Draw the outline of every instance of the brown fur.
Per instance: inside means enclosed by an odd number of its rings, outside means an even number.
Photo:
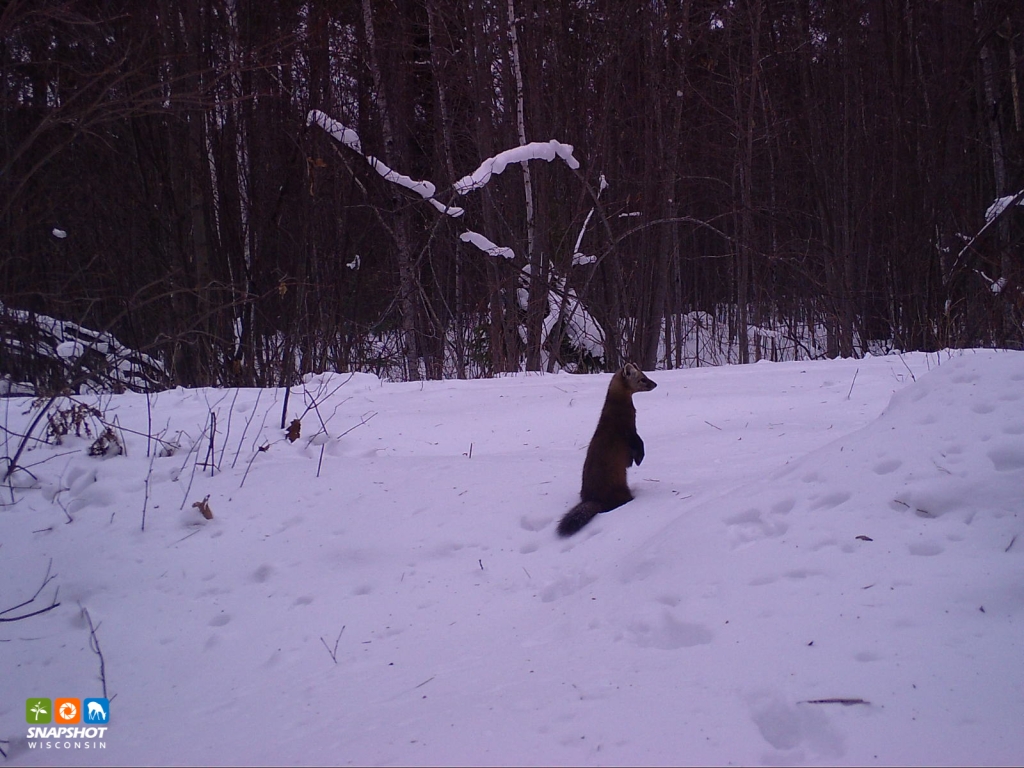
[[[558,534],[563,537],[573,535],[598,514],[619,507],[634,498],[627,484],[626,469],[635,462],[638,466],[644,458],[644,445],[636,430],[636,411],[632,401],[632,393],[649,391],[658,386],[635,365],[630,362],[617,372],[610,383],[597,427],[588,448],[582,475],[581,502],[564,515],[558,526]]]

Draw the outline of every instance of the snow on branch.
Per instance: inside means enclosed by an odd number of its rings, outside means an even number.
[[[4,370],[0,376],[0,395],[33,393],[67,387],[76,392],[160,391],[170,386],[170,377],[160,361],[142,352],[125,347],[110,333],[95,331],[72,322],[9,307],[0,302],[0,356],[4,361]]]
[[[997,198],[986,211],[985,216],[986,222],[990,222],[999,216],[1009,207],[1015,204],[1019,206],[1024,206],[1024,189],[1016,194]]]
[[[436,209],[445,214],[454,217],[462,216],[464,212],[463,208],[448,206],[435,198],[436,188],[432,182],[424,180],[415,180],[396,171],[374,156],[364,154],[361,146],[361,142],[357,132],[318,110],[311,110],[307,117],[307,125],[317,125],[339,142],[364,157],[372,168],[386,180],[412,191],[431,203]]]
[[[360,139],[356,131],[345,126],[319,110],[311,110],[307,117],[307,125],[316,124],[338,141],[363,156]]]
[[[474,245],[479,249],[489,255],[511,259],[515,257],[515,253],[511,248],[499,246],[484,236],[476,232],[470,231],[466,231],[460,235],[460,240]]]
[[[581,252],[582,241],[589,223],[597,206],[594,206],[588,213],[584,221],[574,246],[571,262],[572,266],[578,266],[591,264],[598,262],[598,257],[592,255],[588,255]],[[609,187],[606,178],[602,172],[599,179],[599,188],[597,194],[598,199],[602,192]]]
[[[1005,276],[994,280],[991,278],[983,271],[975,269],[975,272],[986,282],[991,293],[995,295],[1000,295],[1006,287],[1008,282]]]
[[[455,182],[454,188],[461,196],[486,185],[494,174],[501,174],[509,164],[520,163],[532,160],[545,160],[549,162],[560,156],[571,169],[579,169],[579,163],[573,155],[573,146],[554,140],[546,142],[534,142],[504,151],[493,157],[488,158],[472,173]]]

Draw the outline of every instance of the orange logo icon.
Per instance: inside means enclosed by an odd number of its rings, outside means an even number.
[[[54,706],[53,719],[55,723],[66,724],[75,724],[81,721],[81,701],[77,698],[59,698],[54,700]]]

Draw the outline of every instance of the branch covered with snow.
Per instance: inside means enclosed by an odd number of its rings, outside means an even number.
[[[983,270],[974,270],[986,283],[992,294],[996,295],[1000,295],[1006,287],[1008,282],[1005,276],[994,280],[987,275]]]
[[[482,251],[492,256],[500,257],[511,259],[515,257],[515,253],[511,248],[499,246],[484,236],[476,232],[470,231],[460,234],[460,240],[472,244]]]
[[[435,198],[436,187],[432,182],[425,180],[417,180],[396,171],[375,156],[363,154],[361,142],[357,132],[318,110],[311,110],[307,117],[307,124],[319,126],[336,140],[364,157],[372,168],[387,181],[412,191],[431,203],[436,209],[445,214],[454,217],[463,216],[464,210],[458,207],[448,206]]]
[[[472,173],[455,182],[454,188],[461,196],[486,185],[494,174],[501,174],[509,164],[526,162],[532,160],[545,160],[549,162],[560,156],[571,169],[579,169],[579,163],[573,155],[573,146],[553,140],[546,142],[534,142],[521,146],[506,150],[493,157],[488,158]]]
[[[356,131],[345,126],[341,123],[318,110],[311,110],[307,117],[307,125],[315,124],[319,126],[336,140],[359,154],[363,155],[360,139]]]
[[[1006,209],[1012,205],[1024,206],[1024,190],[1022,190],[1016,194],[997,198],[986,211],[985,216],[986,221],[990,222],[1003,213]]]
[[[110,333],[98,332],[72,322],[8,307],[0,302],[0,354],[5,362],[5,369],[0,376],[0,394],[48,391],[69,387],[76,392],[160,391],[170,386],[170,378],[160,361],[144,353],[126,347]]]
[[[581,245],[588,225],[596,208],[596,204],[587,214],[576,241],[573,251],[571,265],[575,266],[588,265],[599,261],[597,256],[585,254],[581,252]],[[599,181],[599,188],[597,194],[598,199],[602,192],[609,187],[606,178],[602,172]]]

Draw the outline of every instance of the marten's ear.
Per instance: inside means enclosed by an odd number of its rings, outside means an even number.
[[[628,376],[632,376],[639,373],[639,369],[635,364],[630,362],[624,366],[623,371],[624,375]]]

